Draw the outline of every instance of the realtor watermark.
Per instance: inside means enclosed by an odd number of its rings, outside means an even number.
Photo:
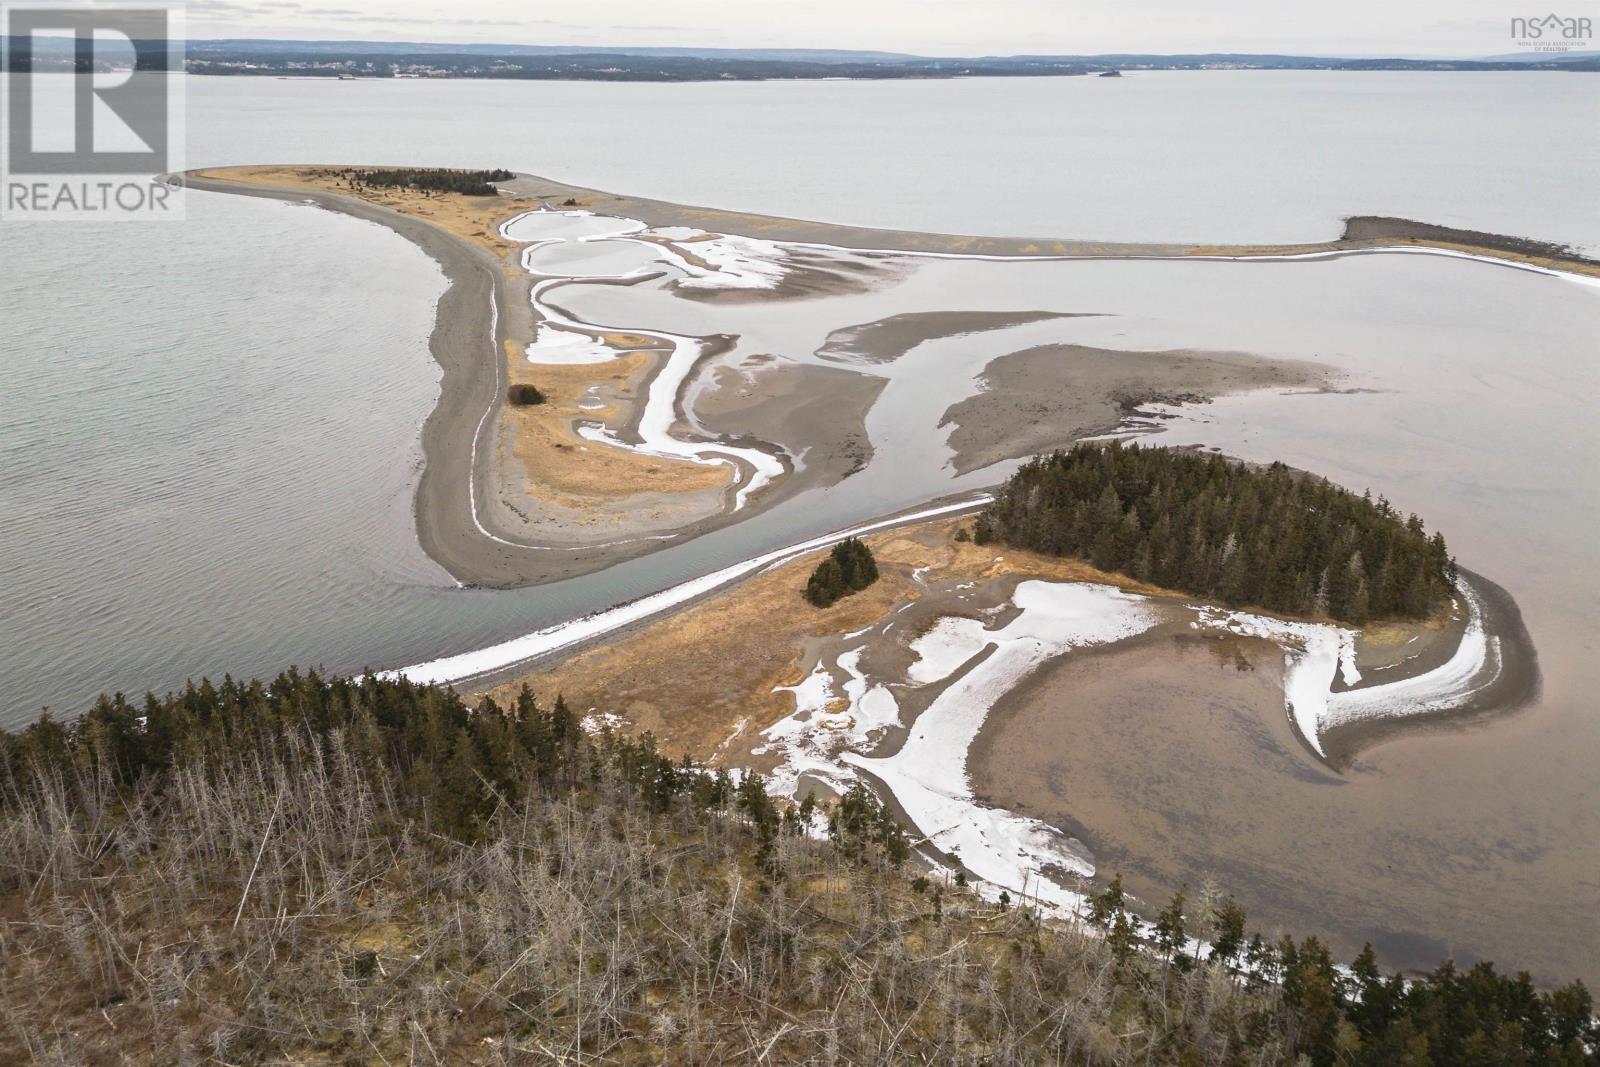
[[[1582,16],[1563,16],[1553,13],[1541,16],[1515,17],[1510,20],[1510,35],[1519,47],[1539,52],[1566,52],[1584,48],[1593,43],[1593,19]]]
[[[79,221],[182,220],[184,212],[182,189],[159,179],[184,168],[184,91],[181,7],[161,4],[130,6],[0,1],[0,32],[4,73],[0,75],[5,131],[0,140],[0,220]]]

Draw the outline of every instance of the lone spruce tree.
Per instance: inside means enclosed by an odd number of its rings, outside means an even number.
[[[878,568],[869,548],[857,538],[851,537],[834,546],[830,554],[819,563],[807,583],[804,595],[809,602],[818,607],[827,607],[842,597],[866,588],[879,578]]]

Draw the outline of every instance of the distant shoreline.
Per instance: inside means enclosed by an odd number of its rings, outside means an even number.
[[[1119,72],[1266,71],[1413,72],[1564,72],[1600,70],[1600,58],[1590,51],[1513,53],[1466,58],[1342,57],[1270,53],[1214,52],[1186,54],[1129,53],[936,56],[886,52],[818,49],[661,48],[614,46],[546,46],[314,41],[213,40],[189,42],[184,63],[189,74],[220,76],[470,79],[684,83],[734,81],[846,80],[898,81],[1033,77],[1086,77]]]

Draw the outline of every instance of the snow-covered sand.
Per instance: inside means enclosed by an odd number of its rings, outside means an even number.
[[[753,755],[781,754],[783,760],[769,777],[770,790],[780,795],[794,796],[800,776],[809,774],[842,789],[855,776],[839,763],[838,753],[849,748],[862,748],[874,743],[885,730],[899,725],[899,703],[887,687],[870,683],[859,667],[863,649],[859,648],[838,656],[837,667],[847,676],[841,688],[824,662],[797,685],[776,690],[794,694],[796,710],[761,732],[766,742],[752,751]]]
[[[530,298],[541,323],[526,353],[532,363],[561,365],[603,363],[615,358],[621,353],[600,339],[606,332],[622,332],[664,343],[669,353],[649,386],[637,429],[639,444],[629,443],[601,424],[580,425],[579,434],[588,440],[626,450],[707,465],[730,465],[744,474],[733,503],[735,511],[744,507],[752,495],[784,474],[785,458],[761,449],[736,446],[713,441],[680,439],[671,431],[680,418],[675,398],[706,347],[703,339],[636,327],[594,325],[571,317],[547,298],[551,290],[576,281],[630,278],[648,273],[651,267],[641,267],[622,274],[548,276],[533,286]],[[637,234],[657,235],[632,219],[609,218],[584,211],[530,211],[517,216],[500,226],[501,236],[524,245],[523,264],[532,273],[537,272],[532,260],[535,252],[563,242],[593,243],[627,240],[653,253],[655,266],[668,265],[682,274],[677,284],[702,288],[766,288],[776,285],[784,274],[779,250],[769,242],[720,237],[692,242],[693,254],[715,269],[698,266],[665,240],[642,240]]]
[[[914,658],[902,679],[869,679],[861,669],[864,641],[839,653],[831,667],[824,658],[802,682],[779,690],[795,697],[795,711],[764,731],[765,742],[754,753],[781,757],[770,778],[774,792],[793,796],[805,775],[842,790],[861,771],[883,785],[922,836],[988,883],[990,896],[1003,889],[1058,908],[1077,909],[1083,900],[1059,873],[1093,874],[1093,864],[1062,833],[1042,821],[978,803],[968,779],[967,756],[995,703],[1043,663],[1074,650],[1126,640],[1160,623],[1163,609],[1155,602],[1102,585],[1031,580],[1018,583],[1011,600],[1018,614],[994,630],[978,619],[947,614],[907,645]],[[1285,707],[1297,729],[1320,755],[1323,734],[1333,726],[1364,718],[1407,715],[1457,706],[1494,679],[1498,669],[1498,642],[1484,633],[1478,596],[1463,579],[1459,587],[1470,616],[1459,647],[1446,664],[1401,681],[1332,692],[1336,677],[1352,687],[1362,680],[1355,663],[1355,631],[1334,625],[1291,621],[1206,606],[1191,606],[1192,627],[1269,640],[1285,655]],[[882,758],[865,755],[900,719],[901,692],[944,684],[916,719],[898,750]],[[876,629],[881,639],[893,622],[843,636],[847,644]]]
[[[1459,645],[1449,660],[1432,670],[1388,683],[1347,690],[1329,695],[1323,725],[1324,729],[1366,719],[1401,717],[1460,707],[1499,678],[1502,666],[1500,639],[1485,632],[1482,599],[1467,581],[1458,582],[1458,590],[1468,611],[1468,619]]]
[[[884,784],[920,833],[991,885],[991,894],[1003,889],[1055,907],[1077,909],[1082,897],[1060,880],[1063,872],[1092,876],[1092,864],[1063,834],[1041,821],[979,804],[967,779],[966,756],[993,703],[1043,662],[1073,649],[1125,639],[1154,625],[1159,616],[1147,600],[1101,585],[1026,580],[1013,593],[1018,613],[1007,625],[992,631],[975,619],[947,617],[911,646],[920,656],[907,675],[914,686],[937,683],[971,662],[971,669],[937,696],[916,720],[899,752],[879,759],[860,752],[899,722],[899,703],[888,683],[866,679],[860,668],[862,646],[842,653],[835,660],[843,685],[824,662],[797,685],[782,689],[795,695],[796,711],[763,732],[766,742],[756,754],[778,753],[783,760],[771,776],[774,792],[792,796],[804,774],[841,788],[863,771]]]
[[[745,576],[803,554],[829,546],[846,537],[858,536],[902,524],[971,510],[990,499],[980,496],[866,524],[809,540],[744,561],[645,597],[479,650],[446,657],[384,673],[383,677],[403,677],[418,683],[450,683],[472,679],[595,638],[669,610]]]
[[[1362,677],[1355,664],[1355,630],[1327,624],[1296,622],[1206,606],[1196,606],[1196,629],[1221,629],[1244,636],[1259,637],[1279,644],[1285,653],[1285,705],[1300,734],[1319,755],[1325,755],[1321,736],[1333,727],[1365,719],[1403,717],[1460,707],[1500,675],[1499,640],[1484,631],[1482,600],[1463,577],[1456,587],[1469,616],[1461,639],[1450,659],[1437,668],[1392,682],[1333,692],[1336,671],[1347,686],[1357,686]]]
[[[1060,832],[1038,820],[978,804],[967,776],[967,754],[994,703],[1041,664],[1072,649],[1115,642],[1145,631],[1159,620],[1148,600],[1103,585],[1026,581],[1018,584],[1012,600],[1020,612],[1009,624],[991,632],[974,620],[945,620],[966,625],[946,628],[938,648],[946,663],[965,651],[967,660],[992,646],[992,650],[945,690],[919,716],[898,752],[880,759],[847,752],[842,759],[880,779],[918,829],[942,850],[956,854],[964,866],[982,879],[1057,906],[1076,907],[1078,894],[1041,873],[1059,869],[1092,875],[1092,863],[1067,845]]]

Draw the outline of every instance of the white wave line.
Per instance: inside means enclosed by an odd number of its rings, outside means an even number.
[[[379,675],[385,678],[404,678],[417,683],[450,683],[470,680],[592,639],[659,614],[755,572],[833,544],[846,537],[859,536],[899,525],[969,510],[989,502],[991,496],[984,494],[963,500],[873,522],[814,538],[737,563],[650,595],[485,648],[394,670]]]
[[[495,378],[495,391],[478,423],[472,439],[469,457],[468,485],[469,489],[469,507],[472,520],[478,531],[490,540],[516,548],[539,549],[543,547],[515,542],[496,535],[486,528],[480,517],[476,495],[479,444],[485,427],[498,402],[501,379],[501,356],[498,350],[498,305],[496,280],[491,274],[490,285],[491,327],[489,340],[491,349],[494,354]]]

